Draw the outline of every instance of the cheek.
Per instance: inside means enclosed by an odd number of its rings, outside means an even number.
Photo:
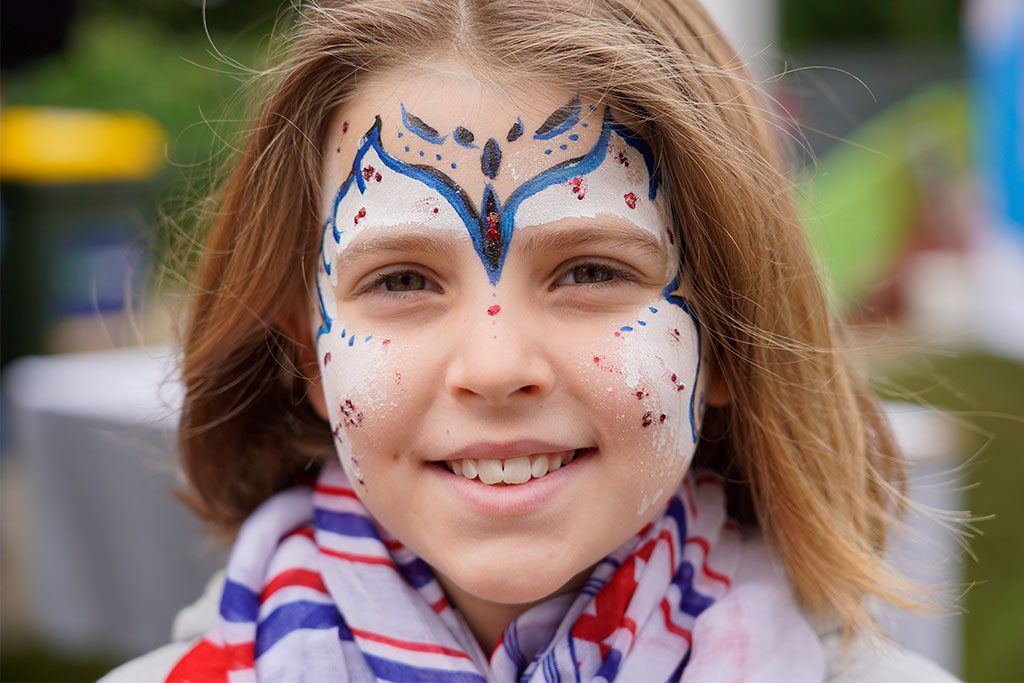
[[[603,402],[605,412],[614,426],[611,437],[623,445],[641,449],[641,454],[661,462],[672,472],[685,468],[694,452],[699,428],[703,380],[700,376],[700,334],[695,318],[682,306],[662,298],[637,310],[635,317],[623,321],[611,331],[602,346],[603,351],[584,361],[591,365],[593,374],[604,379],[598,393],[608,397]]]
[[[326,405],[336,449],[350,479],[364,485],[361,463],[363,455],[385,446],[381,439],[395,412],[396,398],[403,381],[401,371],[396,365],[396,340],[345,327],[343,320],[335,316],[330,332],[320,335],[317,343],[319,362]]]

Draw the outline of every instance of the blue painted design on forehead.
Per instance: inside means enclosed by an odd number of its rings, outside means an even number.
[[[444,143],[447,135],[442,136],[437,130],[418,117],[407,112],[404,106],[404,103],[400,103],[402,121],[407,130],[424,140],[430,143],[440,145]]]
[[[570,129],[579,122],[580,108],[580,99],[578,94],[572,101],[554,111],[536,131],[532,138],[539,140],[547,140],[562,134]]]
[[[436,192],[451,205],[466,227],[478,255],[492,285],[498,282],[514,234],[516,211],[525,200],[551,186],[567,182],[573,178],[596,170],[607,157],[610,137],[614,132],[639,151],[648,163],[649,172],[653,169],[653,156],[642,140],[613,120],[609,109],[605,109],[600,136],[587,153],[552,166],[516,188],[503,204],[491,186],[487,184],[478,209],[461,187],[449,176],[438,168],[422,164],[408,164],[394,157],[384,149],[381,139],[381,118],[377,117],[374,124],[360,142],[360,147],[353,161],[352,171],[335,198],[331,216],[336,216],[339,203],[349,191],[354,180],[360,194],[365,194],[367,186],[360,172],[365,155],[372,149],[388,169],[420,182]],[[658,187],[657,178],[652,178],[649,185],[650,198],[654,200]],[[579,103],[578,97],[571,105],[578,117]],[[339,243],[341,234],[335,226],[334,235],[335,243]],[[402,107],[403,118],[407,115]]]
[[[657,192],[660,186],[661,182],[660,172],[656,166],[653,154],[646,142],[639,136],[631,130],[616,122],[612,121],[610,123],[614,130],[625,142],[638,151],[645,163],[649,177],[649,184],[648,199],[652,201],[656,198]]]

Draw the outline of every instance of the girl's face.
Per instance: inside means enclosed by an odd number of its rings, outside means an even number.
[[[602,106],[571,91],[531,84],[509,92],[481,82],[455,65],[450,71],[393,74],[364,84],[329,124],[322,187],[323,233],[314,312],[316,342],[326,408],[341,462],[367,508],[383,526],[435,568],[445,582],[488,602],[526,604],[557,592],[639,531],[665,505],[692,460],[703,400],[699,328],[676,287],[679,261],[666,195],[659,189],[649,150]]]

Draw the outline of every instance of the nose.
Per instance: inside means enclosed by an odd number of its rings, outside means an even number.
[[[542,332],[531,325],[525,316],[517,317],[514,311],[500,309],[498,305],[471,315],[461,340],[455,345],[446,375],[446,385],[449,392],[459,400],[477,399],[492,407],[506,407],[528,398],[540,398],[548,394],[554,386],[555,373],[550,361]]]

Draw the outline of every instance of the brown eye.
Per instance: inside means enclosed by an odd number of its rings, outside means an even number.
[[[417,273],[409,272],[391,274],[383,277],[381,281],[387,291],[399,292],[416,291],[426,289],[426,278]]]
[[[584,265],[573,268],[570,272],[572,280],[576,284],[591,284],[609,281],[615,278],[616,274],[607,268],[593,265]]]

